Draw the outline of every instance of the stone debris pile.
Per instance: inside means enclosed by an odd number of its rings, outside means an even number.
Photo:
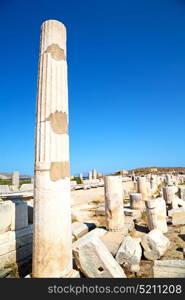
[[[129,176],[125,181],[126,176],[104,176],[103,182],[104,196],[104,203],[83,203],[76,204],[74,199],[71,200],[72,226],[71,224],[72,256],[75,264],[66,275],[61,277],[110,277],[114,278],[119,277],[141,276],[143,259],[153,263],[152,271],[153,277],[184,277],[184,256],[180,259],[176,260],[172,259],[162,259],[169,250],[171,246],[171,241],[166,235],[169,231],[170,226],[174,226],[185,225],[185,211],[184,188],[177,179],[175,181],[176,185],[171,183],[168,176],[148,176],[142,177],[133,177],[131,181]],[[7,266],[16,264],[20,266],[26,262],[30,262],[32,257],[33,219],[34,204],[32,199],[24,199],[20,197],[20,199],[8,200],[8,198],[3,198],[0,203],[0,266],[1,272],[6,270]],[[144,232],[137,229],[143,221],[143,215],[146,224]],[[30,183],[29,185],[22,185],[21,191],[25,191],[32,187]],[[99,223],[97,217],[105,220],[103,228]],[[148,182],[151,188],[146,188]],[[150,189],[152,192],[150,196]]]

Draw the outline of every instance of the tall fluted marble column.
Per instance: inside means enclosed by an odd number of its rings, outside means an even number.
[[[69,143],[68,128],[68,97],[67,74],[66,49],[66,30],[63,24],[54,20],[50,20],[43,23],[41,30],[40,53],[38,84],[37,111],[35,158],[34,202],[34,221],[33,244],[33,260],[32,277],[64,277],[72,270],[72,245],[71,230],[70,185]]]

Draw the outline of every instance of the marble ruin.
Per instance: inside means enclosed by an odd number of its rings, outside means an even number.
[[[48,20],[42,24],[41,32],[37,103],[35,154],[34,177],[24,178],[16,171],[8,175],[0,174],[0,277],[54,278],[90,277],[94,278],[167,277],[185,277],[185,171],[153,168],[145,168],[130,170],[123,170],[110,174],[101,174],[98,169],[89,170],[80,170],[77,176],[70,176],[69,139],[68,130],[68,95],[67,72],[66,33],[65,27],[61,22],[54,20]]]

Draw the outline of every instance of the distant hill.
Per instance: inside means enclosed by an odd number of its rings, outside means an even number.
[[[5,178],[6,176],[7,179],[11,178],[12,174],[13,173],[0,172],[0,178],[4,177]],[[30,178],[33,176],[28,175],[20,174],[20,178]]]
[[[138,168],[130,170],[129,169],[129,174],[135,173],[136,174],[143,174],[152,173],[156,174],[169,173],[178,173],[185,174],[185,167],[148,167],[144,168]]]

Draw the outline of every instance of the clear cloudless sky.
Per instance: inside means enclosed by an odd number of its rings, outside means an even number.
[[[100,172],[107,173],[122,169],[129,169],[137,167],[158,166],[185,166],[185,1],[179,0],[50,0],[0,0],[0,35],[1,39],[0,56],[0,172],[11,172],[18,169],[22,174],[33,174],[34,150],[35,119],[40,28],[43,21],[50,19],[56,19],[64,23],[67,29],[68,69],[70,136],[71,173],[86,172],[94,167]]]

